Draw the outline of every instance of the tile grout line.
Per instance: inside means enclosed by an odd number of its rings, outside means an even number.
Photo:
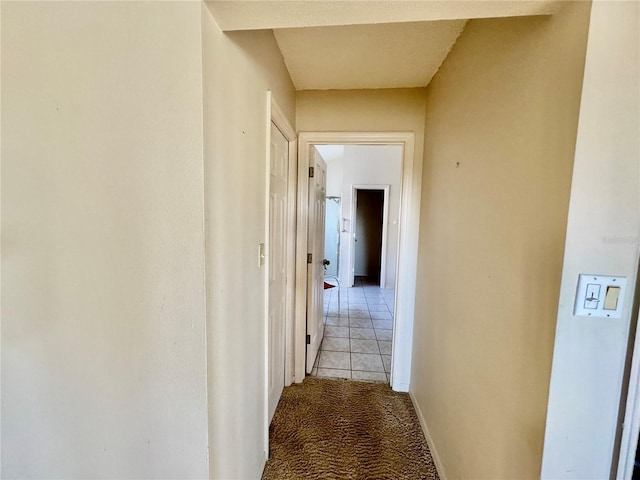
[[[374,327],[374,335],[376,338],[376,347],[378,348],[378,352],[380,356],[380,363],[381,361],[383,368],[383,372],[384,370],[384,363],[382,358],[381,353],[380,347],[378,341],[377,334],[373,321],[369,304],[369,300],[367,298],[367,309],[369,313],[369,316],[371,320],[372,327]]]
[[[357,370],[358,372],[378,374],[382,373],[386,378],[388,383],[388,377],[382,359],[382,352],[379,342],[388,340],[380,340],[378,334],[378,330],[384,330],[375,328],[369,302],[370,297],[367,293],[361,281],[360,280],[354,288],[353,295],[347,294],[347,323],[348,333],[347,337],[326,337],[329,338],[347,338],[349,345],[350,370],[334,368],[334,370],[338,370],[346,372],[349,371],[353,380],[353,373],[356,372],[353,368],[353,360],[352,355],[353,353],[351,340],[353,340],[351,328],[371,329],[374,337],[369,340],[375,340],[378,353],[372,352],[359,352],[364,354],[369,353],[378,356],[383,366],[382,372],[370,370]],[[349,299],[360,305],[364,302],[367,308],[368,318],[370,327],[352,327],[351,320],[356,318],[360,319],[360,317],[352,317]],[[387,311],[382,313],[390,313],[390,308],[384,295],[377,295],[377,305],[383,304]],[[328,313],[332,304],[333,291],[327,303],[327,312],[325,315],[325,329],[328,317],[334,317]],[[341,319],[343,317],[341,308],[338,308],[337,317]],[[331,352],[348,353],[339,350],[323,350],[321,351]],[[359,340],[368,340],[368,338],[359,338]],[[338,328],[341,325],[331,325]],[[382,322],[388,319],[381,319]],[[356,298],[359,302],[355,302]]]

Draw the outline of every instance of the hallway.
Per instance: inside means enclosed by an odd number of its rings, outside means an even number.
[[[275,395],[304,383],[334,384],[409,392],[442,478],[526,478],[531,479],[630,478],[640,427],[640,340],[638,298],[640,275],[640,1],[348,1],[209,0],[170,2],[0,2],[2,85],[0,330],[2,350],[0,479],[95,478],[258,479],[275,447],[268,437]],[[395,285],[395,300],[372,285],[352,286],[355,258],[353,243],[358,239],[357,190],[389,186],[384,287]],[[324,316],[321,257],[310,225],[309,175],[327,180],[326,196],[341,198],[333,219],[335,255],[331,260],[346,289],[329,288]],[[577,282],[592,275],[626,279],[626,290],[601,288],[598,305],[617,292],[616,316],[576,315],[585,303]],[[399,183],[382,174],[382,145],[402,150]],[[272,119],[286,127],[287,161],[271,162]],[[286,300],[269,312],[271,274],[286,265]],[[311,171],[319,146],[343,145],[332,171]],[[361,399],[354,416],[373,417],[370,399],[331,396],[319,385],[320,399],[343,407]],[[271,173],[286,176],[287,192],[271,203]],[[271,211],[290,220],[284,230],[270,227]],[[307,402],[293,420],[311,428]],[[298,442],[303,462],[317,460],[307,443]],[[270,329],[270,314],[285,331]],[[364,444],[373,430],[354,435]],[[336,437],[345,431],[336,415]],[[370,151],[349,160],[357,148]]]
[[[394,290],[380,288],[378,283],[371,282],[365,277],[356,277],[354,288],[337,287],[325,289],[324,307],[325,323],[324,338],[311,375],[321,377],[390,382],[393,325]],[[336,284],[335,280],[328,278],[328,283]]]
[[[307,376],[303,382],[285,388],[269,430],[269,458],[262,476],[262,480],[275,480],[311,478],[360,479],[439,479],[438,474],[409,394],[395,392],[387,385],[375,382],[355,382]]]

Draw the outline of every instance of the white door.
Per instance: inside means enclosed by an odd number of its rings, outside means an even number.
[[[358,253],[357,243],[358,229],[359,228],[358,221],[358,210],[357,206],[358,198],[358,189],[353,188],[352,193],[352,200],[351,212],[352,224],[350,242],[351,240],[351,248],[349,257],[350,265],[348,273],[349,273],[349,286],[352,287],[355,285],[355,277],[356,257]]]
[[[323,309],[324,283],[324,250],[325,228],[326,190],[326,163],[313,148],[314,155],[310,165],[313,176],[309,178],[309,195],[308,248],[307,252],[311,255],[311,261],[308,265],[307,323],[307,349],[306,368],[307,374],[311,372],[322,341],[324,332]]]
[[[269,375],[268,393],[269,399],[269,424],[273,416],[284,387],[285,379],[285,328],[286,306],[286,278],[287,264],[286,253],[287,249],[288,175],[289,164],[288,141],[272,122],[271,128],[269,207],[269,268],[268,295]]]

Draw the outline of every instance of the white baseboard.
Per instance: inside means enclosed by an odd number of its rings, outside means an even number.
[[[394,382],[392,386],[392,389],[397,392],[409,393],[409,383],[398,383]]]
[[[439,456],[428,428],[422,412],[414,397],[412,392],[409,390],[409,395],[413,405],[418,417],[420,425],[427,441],[428,446],[436,467],[436,469],[441,480],[448,480],[442,463]]]
[[[267,453],[263,452],[261,458],[259,462],[259,467],[257,476],[255,477],[257,480],[261,480],[267,460]]]

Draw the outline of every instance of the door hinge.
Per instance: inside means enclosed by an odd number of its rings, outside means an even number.
[[[306,335],[306,343],[308,346],[311,342],[311,337],[310,335]]]
[[[310,264],[311,264],[313,260],[312,259],[312,253],[308,253],[307,256],[307,263]]]
[[[309,178],[314,178],[314,175],[315,171],[314,167],[309,167]]]

